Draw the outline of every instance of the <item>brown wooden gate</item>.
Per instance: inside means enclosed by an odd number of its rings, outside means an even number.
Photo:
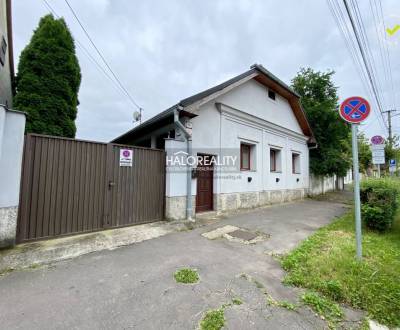
[[[165,153],[161,150],[141,148],[32,134],[28,134],[25,139],[25,144],[21,185],[20,204],[18,216],[18,242],[68,235],[162,220],[164,213],[165,170]],[[120,149],[133,149],[133,166],[120,166]]]

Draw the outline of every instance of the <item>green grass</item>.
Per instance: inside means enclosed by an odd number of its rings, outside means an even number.
[[[269,306],[273,306],[285,308],[292,311],[296,310],[298,306],[285,300],[280,301],[276,300],[270,295],[266,292],[265,293],[267,296],[267,303]]]
[[[363,309],[367,312],[369,317],[389,326],[400,326],[400,216],[398,216],[391,231],[381,234],[363,228],[363,263],[355,259],[355,245],[353,212],[349,212],[338,220],[316,232],[313,236],[302,242],[300,246],[282,259],[282,267],[289,272],[285,279],[286,284],[308,288],[319,293],[324,297],[333,301],[349,304],[354,307]],[[312,299],[309,295],[304,298],[311,304]]]
[[[287,301],[277,301],[277,306],[284,308],[285,308],[292,311],[296,310],[297,306],[294,304]]]
[[[199,281],[199,276],[196,270],[188,268],[184,268],[175,272],[174,275],[175,280],[179,283],[189,284],[196,283]]]
[[[219,330],[223,327],[225,323],[224,311],[223,307],[219,309],[213,310],[208,311],[205,315],[203,319],[201,320],[200,325],[201,330]]]
[[[239,305],[243,304],[243,303],[241,299],[237,297],[236,297],[232,299],[232,303],[235,305]]]
[[[322,316],[327,320],[333,322],[337,322],[342,319],[344,315],[342,310],[339,305],[333,302],[329,299],[323,297],[317,293],[310,291],[302,295],[302,301],[306,304],[310,306],[315,312]]]

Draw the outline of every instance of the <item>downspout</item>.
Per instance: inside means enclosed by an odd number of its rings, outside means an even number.
[[[187,151],[188,157],[191,156],[192,152],[192,142],[191,135],[186,129],[179,119],[179,111],[184,109],[180,105],[178,108],[174,110],[174,123],[182,132],[184,136],[187,146]],[[192,216],[192,189],[191,168],[188,163],[187,166],[187,185],[186,208],[186,216],[187,220],[192,221],[193,221]]]

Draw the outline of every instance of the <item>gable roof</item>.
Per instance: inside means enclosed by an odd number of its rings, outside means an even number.
[[[226,88],[237,82],[238,82],[256,73],[261,73],[267,76],[278,84],[280,85],[295,96],[300,97],[297,93],[282,81],[262,66],[263,65],[255,64],[250,67],[250,70],[249,70],[226,81],[216,86],[210,88],[206,90],[194,95],[180,101],[181,106],[187,106],[192,104],[202,99]]]
[[[253,64],[249,70],[222,83],[206,90],[181,100],[180,102],[155,116],[145,122],[113,140],[112,142],[124,143],[129,139],[139,135],[142,132],[149,129],[160,120],[173,116],[174,110],[190,107],[197,103],[207,102],[212,98],[222,94],[229,89],[236,87],[249,80],[254,79],[260,83],[272,89],[282,96],[287,99],[304,134],[309,137],[309,143],[314,144],[316,143],[315,139],[305,113],[300,104],[300,96],[290,87],[266,69],[261,64]],[[185,113],[194,117],[195,115],[185,111]]]

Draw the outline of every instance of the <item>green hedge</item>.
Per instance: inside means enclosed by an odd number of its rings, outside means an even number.
[[[361,183],[360,195],[362,206],[362,218],[368,228],[382,232],[390,229],[394,220],[395,214],[399,204],[400,189],[400,185],[397,180],[389,179],[367,179]]]

